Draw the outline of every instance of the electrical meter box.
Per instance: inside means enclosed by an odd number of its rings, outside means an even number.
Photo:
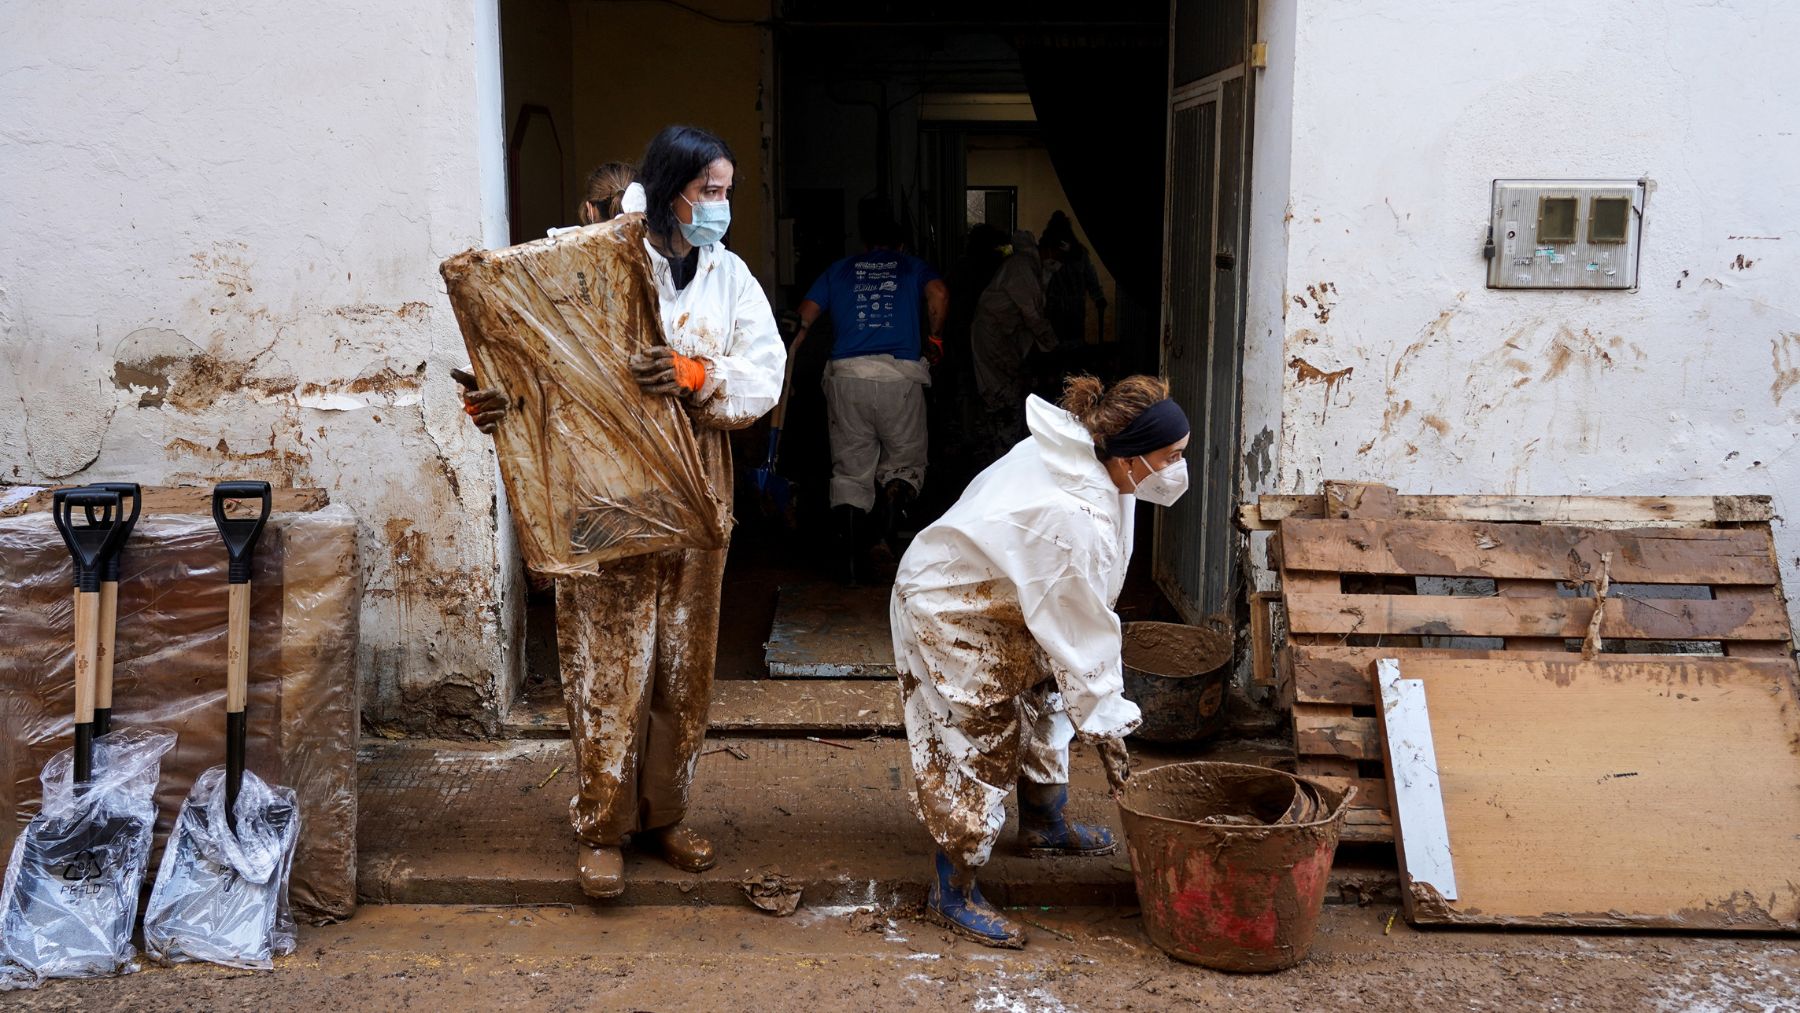
[[[1494,181],[1488,287],[1502,289],[1636,289],[1645,187],[1639,180],[1552,180],[1498,179]]]

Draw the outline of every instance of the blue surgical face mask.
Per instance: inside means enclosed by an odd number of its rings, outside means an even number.
[[[682,193],[681,198],[690,205],[693,219],[692,223],[680,223],[682,234],[687,241],[697,247],[710,246],[723,238],[730,226],[731,214],[729,201],[704,202],[698,203],[690,201]]]

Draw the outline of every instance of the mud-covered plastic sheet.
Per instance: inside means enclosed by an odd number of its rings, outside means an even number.
[[[274,513],[258,546],[252,577],[247,753],[249,769],[297,791],[302,820],[290,884],[294,914],[317,924],[348,918],[355,909],[358,705],[356,680],[361,588],[354,516],[334,504],[315,511]],[[210,515],[152,513],[147,506],[122,557],[112,728],[155,726],[175,732],[179,741],[165,759],[157,797],[159,849],[197,777],[225,760],[227,556]],[[73,591],[68,551],[46,512],[0,518],[0,849],[10,849],[17,833],[39,808],[38,772],[51,755],[73,739]]]
[[[465,252],[444,262],[441,269],[480,386],[506,391],[512,405],[494,435],[500,469],[528,567],[549,574],[591,573],[606,561],[675,548],[720,549],[728,532],[728,505],[711,489],[687,412],[675,398],[644,396],[629,371],[628,360],[640,348],[663,343],[659,300],[650,271],[641,214],[501,250]]]
[[[173,733],[145,728],[122,728],[93,742],[93,779],[79,786],[73,782],[73,748],[52,756],[41,776],[43,807],[13,844],[0,893],[0,991],[37,987],[46,979],[102,977],[136,970],[132,940],[139,896],[149,862],[156,814],[154,798],[162,757],[176,744]]]
[[[271,969],[273,957],[293,953],[297,933],[288,904],[288,879],[299,828],[298,808],[293,790],[267,784],[252,772],[245,771],[235,808],[235,833],[226,819],[225,766],[203,773],[182,809],[165,850],[144,919],[144,943],[149,956],[167,963],[202,961],[249,969]]]

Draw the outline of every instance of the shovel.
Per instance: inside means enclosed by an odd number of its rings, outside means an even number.
[[[753,473],[753,481],[760,495],[764,516],[787,516],[792,502],[792,491],[790,482],[777,473],[780,439],[792,375],[800,344],[805,339],[802,334],[789,349],[780,398],[770,417],[771,423],[765,460]]]
[[[45,769],[43,808],[27,825],[15,846],[0,907],[0,956],[29,975],[28,985],[44,978],[87,977],[114,973],[131,958],[130,938],[151,838],[154,810],[133,806],[129,786],[120,782],[130,764],[104,762],[96,785],[94,729],[96,674],[100,642],[101,585],[106,564],[125,535],[118,492],[84,488],[58,491],[53,496],[55,522],[73,558],[76,581],[74,608],[74,746],[71,754],[58,754]],[[15,968],[0,967],[0,987],[9,987],[19,979]],[[86,512],[88,524],[76,524],[76,507]]]
[[[228,552],[226,764],[203,773],[183,805],[165,852],[145,918],[145,947],[154,957],[169,962],[200,960],[238,967],[268,969],[274,956],[293,952],[294,928],[287,900],[288,881],[299,828],[297,800],[292,789],[269,785],[245,769],[251,585],[254,551],[271,511],[272,492],[267,482],[226,482],[214,488],[212,513]],[[226,502],[259,498],[261,510],[253,517],[228,517]]]
[[[124,546],[131,536],[140,512],[141,492],[138,483],[100,483],[90,488],[116,493],[120,498],[119,515],[112,523],[123,528],[114,550],[103,563],[100,590],[98,623],[99,633],[99,649],[97,661],[93,732],[97,738],[110,732],[118,609],[118,597]],[[96,523],[94,507],[86,507],[89,525]],[[125,501],[129,497],[129,512],[125,513]]]

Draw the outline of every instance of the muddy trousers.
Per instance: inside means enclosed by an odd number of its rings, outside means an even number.
[[[904,717],[915,784],[915,811],[931,836],[959,868],[972,871],[986,864],[1006,820],[1005,800],[1021,779],[1040,784],[1066,784],[1069,779],[1069,748],[1075,732],[1053,682],[1047,680],[1011,700],[990,707],[971,710],[945,700],[931,683],[904,669],[901,673]]]
[[[628,833],[673,826],[686,814],[691,781],[705,735],[717,647],[719,605],[726,550],[674,550],[609,563],[600,574],[556,580],[556,626],[562,678],[579,790],[570,802],[575,835],[588,846],[617,846]]]
[[[833,470],[829,489],[831,506],[848,505],[867,512],[873,508],[877,489],[894,480],[904,481],[917,493],[922,487],[928,459],[927,407],[923,385],[907,380],[876,380],[829,375],[824,379]]]

